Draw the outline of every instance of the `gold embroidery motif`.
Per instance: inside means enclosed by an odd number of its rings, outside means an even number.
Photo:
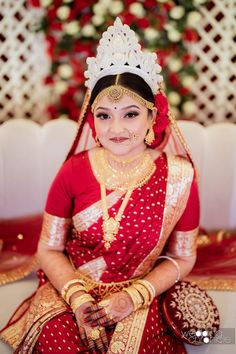
[[[43,224],[40,239],[40,241],[48,246],[58,250],[63,250],[70,225],[71,221],[71,219],[67,218],[63,218],[52,215],[46,212],[44,212]]]
[[[120,282],[116,282],[106,283],[96,281],[89,277],[88,275],[81,272],[80,268],[74,271],[80,280],[81,278],[84,282],[85,280],[86,288],[93,296],[96,296],[103,299],[107,296],[120,291],[124,288],[130,286],[137,278],[130,280]]]
[[[168,247],[167,254],[174,256],[180,257],[185,256],[190,256],[194,255],[196,250],[197,244],[197,237],[199,228],[198,227],[194,229],[189,231],[174,231],[172,234],[168,243]]]
[[[147,272],[151,269],[157,258],[160,254],[172,230],[182,214],[186,206],[190,191],[190,189],[193,177],[193,170],[192,166],[189,161],[181,157],[173,156],[168,156],[168,176],[167,183],[166,198],[164,212],[163,217],[162,226],[159,239],[156,246],[148,256],[144,260],[135,271],[134,275],[139,276]]]
[[[218,312],[215,306],[213,305],[212,300],[206,293],[202,291],[197,287],[192,286],[192,284],[184,282],[182,282],[178,285],[176,285],[176,291],[172,295],[172,299],[170,303],[170,307],[174,308],[176,312],[175,316],[183,321],[183,327],[187,329],[189,328],[206,329],[210,328],[215,329],[219,322]]]
[[[149,309],[145,308],[137,311],[133,313],[117,324],[114,332],[108,349],[107,354],[127,354],[125,353],[133,354],[138,353],[142,337],[142,333],[143,333],[147,318]]]
[[[100,200],[95,203],[84,210],[78,213],[72,218],[74,226],[77,230],[81,232],[86,230],[96,222],[97,222],[100,217],[102,217],[102,209],[101,202]],[[113,206],[121,197],[121,195],[114,191],[107,196],[107,203],[109,208]]]

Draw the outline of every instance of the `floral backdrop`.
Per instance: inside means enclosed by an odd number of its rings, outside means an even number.
[[[184,119],[193,119],[196,110],[191,89],[197,76],[194,66],[194,59],[189,52],[189,45],[198,42],[197,26],[201,20],[201,14],[198,8],[206,4],[208,0],[145,0],[141,1],[125,0],[101,0],[97,1],[89,0],[28,0],[29,6],[40,7],[44,8],[44,14],[40,22],[34,28],[38,31],[44,31],[47,45],[47,52],[51,60],[51,71],[45,79],[45,85],[50,85],[52,94],[51,104],[47,108],[50,119],[66,117],[77,121],[85,92],[84,85],[84,73],[87,56],[95,56],[97,43],[102,33],[114,20],[118,16],[136,32],[143,46],[148,50],[155,51],[158,56],[158,62],[162,66],[166,92],[171,106],[177,117]]]

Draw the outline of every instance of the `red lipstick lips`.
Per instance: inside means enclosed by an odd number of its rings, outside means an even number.
[[[121,143],[129,139],[125,137],[115,137],[113,138],[108,139],[111,140],[113,142],[117,143]]]

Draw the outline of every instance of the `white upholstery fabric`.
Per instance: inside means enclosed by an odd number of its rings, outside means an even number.
[[[23,119],[16,119],[7,122],[0,126],[0,219],[4,219],[31,215],[42,211],[49,186],[59,167],[63,161],[76,134],[77,124],[73,121],[61,119],[48,122],[42,127],[31,121]],[[236,229],[236,125],[228,123],[221,123],[205,128],[196,123],[180,121],[179,125],[187,141],[200,174],[201,220],[201,226],[207,229]],[[0,289],[0,328],[4,325],[9,317],[20,302],[32,293],[36,286],[35,276],[31,276],[25,279],[5,286]],[[215,291],[211,293],[220,310],[223,328],[235,328],[236,320],[236,312],[235,293]],[[199,347],[187,346],[188,353],[213,354],[219,354],[223,353],[230,354],[236,352],[236,345],[222,345],[218,344]],[[4,344],[0,342],[0,353],[5,354],[13,352]],[[86,139],[88,132],[86,127],[82,138]],[[83,148],[83,140],[79,149]]]

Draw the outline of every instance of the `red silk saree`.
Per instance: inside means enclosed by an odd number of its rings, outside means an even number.
[[[61,168],[50,189],[46,206],[41,238],[50,238],[51,245],[61,248],[69,257],[79,277],[84,278],[90,286],[90,293],[98,301],[132,283],[133,279],[141,278],[153,268],[159,255],[168,254],[179,256],[190,256],[195,248],[199,219],[199,203],[197,185],[192,165],[183,157],[167,156],[164,152],[155,160],[156,170],[145,185],[134,190],[124,213],[119,231],[109,250],[105,250],[102,235],[102,214],[99,184],[93,173],[93,167],[86,152],[82,152],[69,159]],[[10,344],[19,353],[90,353],[83,345],[79,337],[75,318],[70,308],[47,280],[43,273],[39,271],[39,287],[35,294],[21,305],[1,333],[1,338]],[[157,297],[148,309],[138,310],[114,326],[107,329],[109,344],[108,353],[158,353],[163,350],[167,353],[185,353],[184,345],[171,335],[162,319],[160,303],[161,299]],[[107,191],[107,202],[111,217],[119,209],[123,196],[115,191]]]

